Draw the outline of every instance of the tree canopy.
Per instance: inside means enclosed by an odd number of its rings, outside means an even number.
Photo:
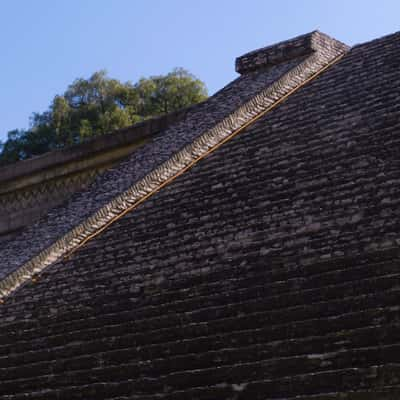
[[[0,165],[28,158],[45,152],[72,144],[83,142],[89,138],[131,125],[144,119],[168,113],[204,100],[207,96],[207,91],[204,83],[182,68],[177,68],[165,75],[142,78],[135,85],[128,81],[123,83],[116,79],[109,78],[104,70],[96,72],[88,79],[78,78],[67,89],[63,95],[56,95],[52,101],[48,110],[42,113],[33,113],[30,123],[30,128],[26,130],[20,130],[16,129],[8,132],[6,141],[0,144]]]

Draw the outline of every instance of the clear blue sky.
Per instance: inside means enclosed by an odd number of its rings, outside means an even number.
[[[96,70],[106,69],[111,77],[135,82],[139,77],[166,73],[176,66],[184,67],[204,81],[211,94],[235,77],[234,59],[244,52],[317,29],[351,45],[369,40],[400,30],[400,0],[334,0],[330,1],[316,0],[150,0],[0,0],[0,46],[1,50],[0,79],[0,139],[4,139],[7,131],[16,128],[28,128],[30,113],[44,111],[55,94],[61,94],[76,77],[87,77]]]

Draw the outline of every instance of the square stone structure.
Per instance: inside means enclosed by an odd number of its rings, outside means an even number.
[[[133,127],[117,141],[111,146],[97,140],[62,152],[0,169],[0,204],[11,204],[19,192],[40,193],[55,201],[37,212],[28,204],[16,226],[1,208],[0,295],[0,400],[399,400],[400,387],[400,32],[352,48],[317,31],[242,55],[235,61],[239,77],[206,101],[153,124],[155,128]],[[92,178],[61,193],[51,189],[51,182],[92,170]],[[1,203],[1,195],[10,196]]]

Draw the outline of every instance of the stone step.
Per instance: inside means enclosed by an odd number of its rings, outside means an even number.
[[[359,390],[344,392],[329,392],[331,393],[312,395],[280,398],[275,400],[398,400],[400,397],[400,386],[388,386],[381,388],[375,388],[372,390]]]
[[[315,271],[309,271],[305,268],[299,268],[295,271],[290,270],[285,273],[282,269],[269,271],[263,266],[253,270],[245,267],[233,269],[238,277],[231,279],[226,270],[203,275],[196,278],[179,281],[169,280],[153,288],[140,285],[141,275],[138,279],[138,273],[127,275],[124,271],[124,278],[122,283],[118,274],[113,278],[108,274],[103,278],[86,277],[90,282],[89,288],[77,276],[74,285],[74,290],[85,290],[86,298],[82,300],[82,307],[88,305],[92,307],[97,304],[109,303],[112,308],[114,295],[124,293],[130,299],[127,306],[130,310],[132,301],[139,303],[142,307],[146,305],[159,306],[163,304],[167,308],[172,301],[184,300],[194,296],[203,302],[205,296],[216,297],[222,292],[248,292],[254,296],[265,288],[265,292],[276,293],[283,293],[295,290],[317,288],[322,286],[355,282],[360,279],[375,279],[380,276],[398,273],[399,261],[391,261],[374,266],[368,265],[350,266],[343,270],[343,264],[333,265],[330,270],[319,273]],[[50,291],[40,284],[32,285],[31,291],[42,293],[40,301],[42,305],[56,303],[59,295],[69,283],[71,276],[68,282],[62,280],[62,286],[52,285],[52,290]],[[30,312],[37,317],[38,309],[32,301],[20,302],[17,307],[12,306],[14,315],[19,312]],[[72,303],[76,297],[76,293],[66,293],[63,298],[66,304]],[[189,291],[196,284],[196,290]],[[64,314],[58,317],[63,321]],[[5,324],[4,331],[9,327]],[[141,295],[146,292],[145,298]],[[95,295],[96,291],[101,293]],[[132,289],[136,290],[136,295]]]
[[[291,336],[293,329],[299,335],[310,336],[339,329],[340,323],[346,323],[343,329],[359,327],[380,321],[385,321],[398,315],[398,291],[388,291],[381,293],[338,300],[334,302],[323,302],[284,310],[276,310],[223,318],[207,322],[193,323],[189,321],[165,328],[157,328],[157,324],[150,326],[144,331],[138,331],[138,326],[135,321],[125,320],[114,325],[104,326],[102,330],[102,337],[118,337],[131,333],[135,333],[134,344],[140,346],[168,341],[188,339],[206,335],[213,335],[249,329],[258,329],[268,326],[271,340]],[[90,341],[99,336],[99,329],[79,326],[77,331],[66,331],[57,335],[50,336],[46,329],[40,330],[34,330],[32,334],[24,340],[16,341],[15,335],[9,335],[7,342],[13,346],[17,343],[18,352],[23,352],[42,347],[42,342],[49,348],[65,345],[72,342],[85,342]],[[384,317],[380,308],[369,314],[363,311],[378,305],[382,306],[393,307],[393,311],[388,311]],[[9,354],[9,345],[3,342],[0,348],[0,354]],[[316,318],[326,321],[325,325],[318,324],[314,326],[310,326]],[[348,322],[347,318],[352,318]]]
[[[292,314],[298,311],[300,316],[302,304],[317,304],[322,300],[330,299],[330,308],[337,306],[337,302],[346,302],[355,297],[363,298],[363,293],[367,293],[371,296],[378,290],[385,290],[398,287],[400,282],[400,275],[389,275],[376,278],[312,289],[269,296],[263,297],[264,289],[260,287],[261,294],[255,290],[243,291],[245,301],[241,301],[240,292],[232,292],[233,299],[228,298],[222,293],[217,299],[222,301],[238,301],[225,305],[214,305],[215,301],[195,298],[191,300],[169,304],[166,308],[160,307],[140,308],[124,312],[119,302],[114,306],[122,311],[112,314],[103,314],[104,311],[100,309],[101,316],[91,317],[93,310],[87,315],[83,314],[84,319],[69,319],[68,313],[64,313],[64,322],[56,324],[52,318],[37,320],[32,320],[9,324],[9,333],[6,329],[4,334],[0,334],[0,345],[8,341],[25,340],[37,336],[37,329],[46,329],[46,335],[54,335],[58,333],[80,329],[83,322],[87,330],[101,326],[110,325],[127,321],[135,321],[134,329],[138,330],[155,329],[161,329],[182,324],[182,319],[191,323],[200,323],[206,320],[211,321],[215,319],[229,318],[235,315],[271,310],[273,317],[278,311],[281,319],[284,315],[284,310],[289,309],[290,317],[299,318]],[[249,293],[256,296],[256,299],[245,300]],[[152,315],[152,311],[156,313],[156,317]],[[184,310],[191,310],[189,313]],[[350,296],[355,294],[359,296]],[[159,316],[160,312],[163,316]]]
[[[392,385],[398,387],[400,383],[400,364],[389,364],[383,365],[374,365],[363,368],[350,368],[289,376],[285,376],[275,379],[256,379],[244,380],[232,377],[211,385],[207,383],[204,385],[175,390],[173,386],[163,386],[159,380],[146,378],[132,379],[122,381],[85,384],[81,386],[62,386],[42,392],[40,387],[33,391],[16,393],[4,393],[2,399],[9,400],[33,399],[38,400],[52,399],[63,400],[73,400],[94,399],[99,400],[112,399],[116,397],[127,396],[131,399],[139,398],[149,400],[161,399],[166,400],[183,400],[194,399],[203,400],[228,399],[246,400],[251,398],[255,400],[276,399],[313,396],[319,400],[316,396],[330,391],[333,386],[338,391],[366,391],[369,387],[373,387],[375,392]],[[52,385],[54,381],[50,378],[41,383]],[[68,376],[64,376],[62,384],[68,383]],[[104,378],[103,373],[98,378]]]
[[[237,329],[213,336],[213,332],[207,332],[207,336],[194,337],[184,340],[172,335],[170,343],[163,337],[163,333],[158,331],[154,333],[158,337],[157,344],[146,335],[122,332],[118,337],[114,331],[107,339],[107,335],[100,340],[94,331],[85,337],[77,332],[75,338],[68,334],[65,342],[62,337],[47,338],[48,346],[42,346],[43,340],[39,339],[33,342],[19,343],[18,348],[18,353],[10,353],[8,345],[3,349],[8,353],[0,359],[6,368],[16,364],[11,361],[28,363],[47,359],[78,357],[82,354],[101,353],[107,349],[129,349],[125,357],[133,352],[135,358],[142,354],[144,359],[148,359],[188,352],[194,352],[199,353],[222,349],[227,346],[239,347],[246,343],[271,343],[264,352],[274,354],[278,349],[285,349],[279,353],[285,356],[290,350],[295,353],[300,349],[315,351],[318,343],[314,335],[328,335],[319,337],[321,352],[334,351],[354,345],[359,346],[358,342],[372,345],[383,343],[392,343],[396,341],[396,333],[399,329],[397,325],[391,323],[400,320],[400,314],[398,310],[388,311],[383,318],[381,308],[361,312],[321,319],[296,322],[253,330],[251,336],[248,330],[241,331]],[[389,327],[383,336],[380,326],[370,329],[354,329],[355,327],[370,324],[378,321],[385,324]],[[352,338],[347,337],[346,330],[355,331]],[[51,342],[56,342],[59,347],[53,347]],[[120,358],[125,350],[119,353]]]
[[[25,365],[33,363],[58,359],[62,362],[66,359],[79,357],[83,354],[88,355],[94,354],[103,359],[103,353],[116,354],[117,361],[123,352],[134,352],[140,360],[150,359],[169,356],[173,354],[178,357],[187,354],[195,354],[199,357],[206,352],[220,352],[222,360],[225,354],[235,353],[238,347],[246,349],[247,357],[257,359],[258,355],[273,354],[281,356],[298,355],[315,351],[320,352],[336,351],[345,348],[368,346],[378,343],[383,345],[395,343],[400,334],[400,325],[394,323],[386,325],[386,331],[382,330],[382,325],[373,325],[358,329],[334,331],[322,336],[298,337],[294,336],[284,339],[271,340],[271,329],[261,328],[253,331],[243,330],[216,336],[204,336],[187,340],[183,340],[133,347],[131,343],[135,343],[136,337],[135,333],[115,337],[111,340],[107,338],[93,338],[89,341],[81,341],[68,343],[63,346],[35,350],[31,350],[27,342],[27,351],[20,353],[13,353],[0,357],[0,368],[9,368],[21,363]],[[370,310],[371,319],[380,318],[379,310]],[[392,313],[391,321],[400,319],[400,313]]]
[[[178,384],[181,380],[187,382],[186,378],[180,376],[187,374],[193,375],[194,371],[217,369],[215,379],[226,370],[232,375],[235,365],[253,366],[251,373],[253,378],[256,370],[265,371],[276,378],[276,373],[295,374],[335,368],[346,368],[346,366],[364,366],[378,363],[382,359],[392,362],[396,362],[400,354],[400,344],[369,346],[371,347],[344,349],[342,342],[339,349],[316,353],[319,349],[310,345],[311,352],[299,355],[294,355],[277,358],[274,351],[264,351],[263,346],[258,346],[249,353],[249,348],[220,350],[216,352],[205,352],[201,354],[188,354],[179,357],[155,358],[140,360],[134,348],[79,357],[55,361],[50,363],[46,362],[27,364],[12,368],[0,368],[0,379],[6,387],[8,381],[20,383],[22,388],[31,376],[35,379],[44,375],[52,375],[55,379],[57,374],[72,373],[76,371],[77,376],[71,379],[75,382],[79,376],[85,374],[83,370],[96,370],[101,369],[107,372],[108,377],[112,377],[112,371],[118,372],[122,363],[131,373],[133,367],[137,368],[137,374],[145,373],[147,377],[160,377],[164,375],[173,373]],[[238,371],[238,376],[245,377],[245,372]],[[325,344],[330,343],[326,337]],[[286,342],[279,345],[284,347]]]

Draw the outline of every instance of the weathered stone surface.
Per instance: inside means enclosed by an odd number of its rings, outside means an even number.
[[[119,214],[130,208],[155,191],[198,159],[204,156],[213,148],[257,117],[268,111],[273,105],[330,64],[347,50],[346,46],[318,33],[310,33],[309,37],[327,44],[310,57],[269,69],[255,72],[239,79],[203,104],[206,108],[197,107],[193,115],[189,113],[188,118],[163,134],[159,140],[138,152],[115,171],[111,171],[85,193],[82,201],[73,199],[66,207],[56,210],[55,219],[44,219],[41,227],[37,225],[32,229],[25,232],[26,236],[31,236],[30,246],[21,250],[20,239],[9,243],[4,252],[9,263],[2,266],[2,272],[10,274],[0,282],[0,295],[4,297],[34,274],[38,273],[57,259],[71,251],[109,223]],[[132,180],[129,170],[133,168],[132,174],[142,173],[141,178]],[[30,260],[23,264],[23,258],[29,256]],[[197,119],[199,123],[194,130],[193,124]],[[76,214],[83,209],[85,214]]]
[[[241,400],[397,400],[400,394],[399,214],[398,187],[400,176],[397,147],[400,118],[400,33],[355,47],[337,63],[289,97],[287,101],[251,125],[140,206],[124,216],[66,260],[59,261],[9,296],[0,308],[0,398],[8,400],[90,399]]]

